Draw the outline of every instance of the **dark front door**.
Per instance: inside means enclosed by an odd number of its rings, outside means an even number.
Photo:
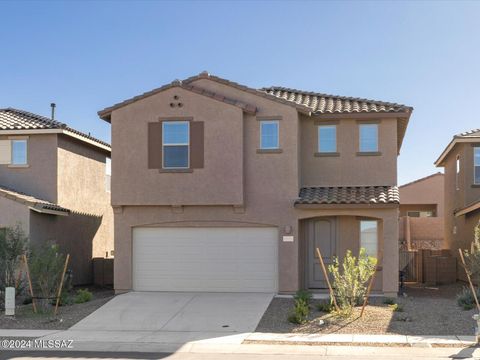
[[[333,258],[336,254],[336,223],[335,218],[320,218],[309,221],[307,225],[307,252],[306,256],[307,262],[307,286],[310,288],[326,288],[328,287],[323,274],[319,260],[316,255],[316,247],[320,249],[327,272],[328,272],[328,265],[333,262]]]

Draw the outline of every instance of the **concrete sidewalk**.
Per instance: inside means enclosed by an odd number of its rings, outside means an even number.
[[[382,346],[405,347],[452,347],[463,348],[475,345],[475,336],[422,336],[388,335],[336,334],[297,334],[217,332],[193,331],[105,331],[75,330],[71,329],[63,331],[47,330],[0,330],[0,337],[33,337],[45,340],[73,340],[75,350],[118,351],[144,351],[148,348],[154,351],[188,351],[198,348],[218,349],[222,351],[232,351],[241,347],[252,348],[253,345],[266,345],[297,346],[307,345],[311,347],[334,346],[363,346],[378,347]]]

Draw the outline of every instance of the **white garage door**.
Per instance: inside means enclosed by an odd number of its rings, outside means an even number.
[[[277,252],[278,232],[276,228],[135,228],[133,232],[133,289],[139,291],[194,291],[217,292],[277,292]]]

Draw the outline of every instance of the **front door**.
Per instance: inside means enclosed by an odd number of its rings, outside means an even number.
[[[308,221],[306,234],[307,236],[307,252],[306,256],[307,262],[307,284],[308,288],[315,289],[328,288],[319,260],[316,255],[316,247],[320,249],[325,266],[328,272],[328,265],[333,262],[333,258],[336,254],[336,222],[335,218],[319,218]]]

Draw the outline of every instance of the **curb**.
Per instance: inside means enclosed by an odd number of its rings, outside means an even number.
[[[448,336],[421,336],[399,335],[374,335],[352,334],[300,334],[290,333],[286,334],[264,333],[252,333],[242,343],[247,344],[280,345],[326,346],[350,346],[397,347],[463,347],[476,345],[476,340],[475,336],[458,336],[454,335]]]

